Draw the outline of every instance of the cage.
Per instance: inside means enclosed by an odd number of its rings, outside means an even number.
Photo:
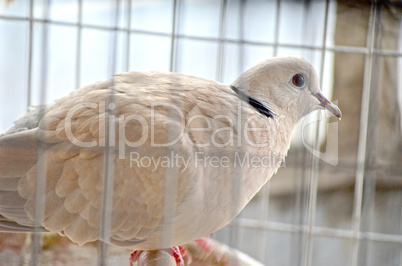
[[[340,122],[322,113],[310,115],[298,124],[285,165],[267,183],[234,221],[211,236],[216,240],[245,253],[265,265],[402,265],[402,218],[401,118],[400,114],[402,53],[401,12],[402,2],[398,1],[236,0],[16,0],[3,2],[0,8],[0,131],[4,132],[33,106],[46,104],[84,85],[109,78],[118,73],[129,71],[155,70],[185,73],[215,80],[229,85],[245,69],[265,58],[287,55],[302,56],[312,63],[319,73],[322,90],[328,97],[336,100],[345,115]],[[74,263],[112,265],[128,264],[128,257],[106,244],[79,247],[62,238],[45,236],[38,232],[31,236],[1,233],[0,242],[0,265],[41,264],[67,264]],[[105,190],[105,199],[111,193]]]

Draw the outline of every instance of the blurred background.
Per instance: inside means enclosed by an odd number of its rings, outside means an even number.
[[[266,265],[402,265],[402,155],[400,106],[402,97],[402,1],[354,1],[226,0],[15,0],[0,2],[0,133],[4,132],[32,106],[48,103],[86,84],[110,78],[113,74],[127,71],[152,70],[180,72],[217,80],[229,85],[244,70],[266,58],[287,55],[302,56],[312,63],[319,73],[324,94],[335,101],[344,113],[341,122],[323,112],[316,112],[301,122],[293,138],[293,144],[285,165],[231,224],[213,235],[215,239],[246,253]],[[20,253],[28,244],[25,235],[0,234],[0,265],[22,265],[31,250]],[[80,249],[63,239],[45,238],[43,248],[46,252],[54,246],[69,246],[70,256],[59,258],[58,265],[72,263],[77,250],[87,251],[83,265],[96,260],[96,249]],[[118,265],[110,258],[109,265]],[[128,255],[121,262],[128,262]]]

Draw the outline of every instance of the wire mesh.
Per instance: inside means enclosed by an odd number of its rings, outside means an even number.
[[[322,220],[326,213],[320,202],[320,186],[323,164],[319,157],[306,151],[301,143],[293,143],[297,147],[290,151],[286,172],[281,177],[281,169],[273,179],[281,178],[285,175],[292,175],[288,190],[280,195],[281,186],[270,181],[239,217],[224,229],[214,234],[215,238],[250,254],[267,265],[319,265],[327,255],[334,261],[327,265],[373,265],[381,259],[391,265],[402,265],[402,233],[400,228],[389,230],[375,230],[369,225],[382,220],[376,217],[388,212],[381,212],[375,202],[380,192],[390,196],[386,200],[399,214],[391,221],[400,227],[402,198],[388,191],[377,191],[373,168],[377,165],[370,159],[372,131],[382,129],[371,122],[370,108],[375,100],[373,83],[378,82],[379,58],[393,58],[400,62],[402,55],[401,49],[383,48],[380,44],[380,33],[386,30],[381,15],[384,11],[378,3],[370,4],[365,44],[359,46],[337,44],[333,42],[337,5],[336,1],[248,1],[244,0],[198,1],[183,0],[165,1],[75,1],[71,10],[64,18],[58,12],[67,6],[69,1],[16,1],[12,6],[0,9],[0,28],[6,40],[12,40],[11,32],[6,29],[11,24],[21,25],[23,47],[13,53],[23,52],[24,57],[16,62],[19,81],[14,85],[15,75],[10,75],[4,66],[12,60],[8,56],[1,67],[0,93],[9,96],[6,91],[15,88],[16,98],[7,99],[14,107],[4,103],[1,129],[5,130],[11,122],[23,114],[29,106],[41,104],[87,83],[108,78],[122,71],[150,69],[190,73],[229,83],[250,65],[266,57],[288,54],[302,55],[311,61],[319,71],[322,88],[332,86],[329,76],[335,75],[333,68],[333,57],[343,54],[364,57],[364,67],[360,117],[358,146],[355,161],[350,171],[354,173],[352,209],[347,225],[332,225]],[[113,159],[105,155],[103,211],[103,227],[102,238],[106,239],[110,225],[111,195],[113,188],[113,173]],[[60,84],[59,68],[53,66],[63,64],[63,57],[57,56],[64,48],[73,56],[66,72],[68,83]],[[318,152],[327,138],[328,131],[316,123],[312,135],[316,136],[314,146]],[[40,233],[36,232],[33,239],[31,265],[37,265],[40,252]],[[387,259],[369,252],[377,243],[390,245]],[[63,46],[55,40],[58,31],[69,32],[68,36],[73,38],[69,43],[73,47]],[[108,260],[108,245],[100,244],[97,263],[104,265]],[[175,186],[174,173],[166,173],[167,191],[174,191]],[[43,195],[43,181],[38,177],[37,195]],[[175,210],[169,209],[169,198],[165,204],[165,217]],[[0,53],[4,55],[11,46],[2,45]],[[98,3],[100,15],[91,14]],[[36,221],[40,220],[42,210],[38,207]],[[286,201],[287,210],[282,210],[281,201]],[[37,197],[36,206],[41,206],[42,198]],[[113,151],[106,150],[106,154],[113,157]],[[103,45],[100,40],[104,40],[108,45]],[[341,108],[344,99],[339,99]],[[297,166],[289,167],[293,162]],[[92,37],[96,42],[89,42]],[[397,175],[401,168],[396,168]],[[96,61],[100,57],[107,58]]]

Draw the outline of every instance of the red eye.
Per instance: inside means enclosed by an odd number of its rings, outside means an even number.
[[[305,82],[305,79],[303,75],[301,74],[297,74],[293,76],[292,81],[293,85],[297,86],[295,87],[300,87],[304,86]]]

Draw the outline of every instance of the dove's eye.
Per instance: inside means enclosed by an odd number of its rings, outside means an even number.
[[[293,76],[292,81],[293,85],[299,88],[302,88],[305,84],[305,77],[301,74],[297,74]]]

